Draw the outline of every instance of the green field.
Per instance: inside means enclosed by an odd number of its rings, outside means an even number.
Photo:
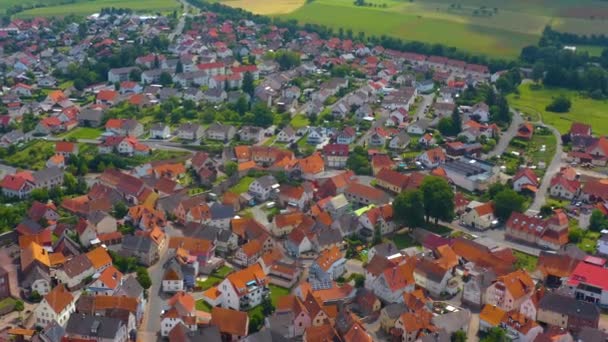
[[[372,6],[355,6],[353,0],[277,0],[270,2],[266,0],[211,0],[220,2],[233,7],[240,7],[255,13],[276,16],[286,19],[295,19],[302,23],[322,24],[335,28],[351,29],[355,36],[362,30],[367,35],[390,35],[409,40],[443,44],[494,57],[513,58],[517,57],[524,46],[536,43],[546,25],[550,25],[557,30],[583,34],[602,33],[608,31],[608,3],[595,0],[513,0],[509,1],[497,0],[466,0],[458,2],[447,0],[413,1],[397,0],[365,0]]]
[[[579,52],[587,52],[590,56],[594,57],[598,57],[602,55],[602,51],[606,48],[601,46],[583,45],[577,45],[576,47],[576,51]]]
[[[81,127],[73,130],[61,136],[61,137],[65,138],[86,139],[96,139],[100,137],[103,132],[101,129],[86,127]]]
[[[38,170],[42,169],[46,166],[46,162],[50,157],[54,155],[55,143],[42,140],[35,140],[26,144],[15,153],[4,158],[4,163],[18,168],[34,170]]]
[[[563,134],[569,131],[572,122],[581,122],[591,125],[594,133],[601,135],[608,134],[608,101],[595,100],[581,96],[578,92],[562,89],[552,89],[542,88],[538,90],[534,90],[532,84],[522,84],[519,88],[519,94],[513,94],[509,95],[508,99],[511,106],[533,117],[541,116],[543,122],[556,128]],[[561,113],[547,112],[545,108],[553,99],[559,95],[563,95],[569,98],[572,102],[572,106],[569,113]]]
[[[528,271],[531,272],[535,270],[537,265],[538,259],[538,257],[517,251],[513,250],[513,253],[517,260],[516,259],[515,265],[517,269],[523,269]]]
[[[247,192],[249,187],[253,182],[256,178],[246,176],[246,177],[241,178],[238,183],[229,189],[229,191],[234,193],[237,194],[241,194]]]
[[[179,8],[179,3],[174,0],[88,0],[90,1],[77,0],[78,3],[43,7],[32,9],[21,12],[16,15],[17,17],[26,18],[40,16],[52,17],[53,16],[64,16],[68,14],[83,15],[89,15],[97,12],[102,8],[114,7],[117,8],[129,8],[139,12],[155,13],[160,12],[169,12]],[[62,1],[56,0],[47,0],[41,2],[46,4],[59,3]],[[3,0],[2,2],[14,0]],[[5,5],[0,5],[1,9]],[[40,4],[40,1],[35,2]]]

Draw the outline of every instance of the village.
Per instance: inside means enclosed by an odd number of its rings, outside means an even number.
[[[509,107],[499,84],[530,82],[527,70],[490,70],[485,65],[364,45],[345,37],[323,37],[312,31],[298,30],[186,7],[183,14],[144,16],[112,9],[76,22],[41,18],[13,20],[0,29],[0,245],[0,340],[45,341],[346,341],[605,341],[608,337],[608,138],[594,134],[591,126],[573,121],[567,134]]]

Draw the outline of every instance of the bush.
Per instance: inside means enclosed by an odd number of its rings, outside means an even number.
[[[548,105],[544,108],[548,111],[559,113],[565,113],[569,111],[571,106],[571,101],[567,98],[564,96],[560,96],[556,98]]]

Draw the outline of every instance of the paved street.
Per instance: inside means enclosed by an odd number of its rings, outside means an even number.
[[[563,148],[561,139],[561,135],[558,130],[551,126],[545,125],[546,127],[550,129],[556,138],[557,144],[556,148],[556,152],[551,162],[547,167],[543,178],[540,186],[537,192],[533,202],[529,209],[530,212],[536,212],[540,211],[540,208],[545,204],[546,200],[547,192],[549,188],[551,180],[556,173],[560,171],[563,154]]]
[[[422,100],[419,102],[419,106],[417,108],[416,112],[413,117],[414,121],[415,121],[426,118],[425,108],[431,105],[435,96],[434,94],[428,94],[426,95],[421,95]]]
[[[522,116],[519,112],[512,110],[513,115],[511,124],[507,130],[501,135],[499,140],[495,148],[486,155],[486,158],[491,158],[495,156],[502,155],[506,150],[509,145],[510,141],[516,136],[518,128],[523,122]]]

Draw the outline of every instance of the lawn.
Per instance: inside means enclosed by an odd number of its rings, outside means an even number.
[[[597,57],[601,56],[602,52],[602,51],[606,48],[601,46],[583,45],[579,45],[577,46],[576,47],[576,51],[579,52],[586,52],[591,56]]]
[[[305,127],[309,125],[309,121],[307,117],[305,115],[299,114],[297,116],[296,114],[290,122],[290,124],[292,127],[293,128],[297,130],[297,129]]]
[[[43,169],[46,165],[46,161],[55,154],[54,149],[55,143],[38,139],[25,144],[24,146],[15,153],[4,158],[4,162],[9,165],[25,169],[38,170]]]
[[[204,291],[220,283],[220,282],[224,279],[219,277],[213,276],[209,276],[206,280],[202,281],[197,281],[197,286],[201,287],[201,290]]]
[[[201,299],[197,301],[196,302],[195,307],[197,311],[211,312],[212,307],[202,299]]]
[[[233,271],[233,269],[227,266],[222,266],[217,270],[213,272],[213,276],[216,276],[223,279],[224,278]]]
[[[57,16],[65,16],[66,14],[83,15],[89,15],[98,11],[102,8],[114,7],[117,8],[129,8],[139,12],[155,13],[160,12],[168,12],[179,9],[179,2],[172,0],[97,0],[93,1],[75,1],[78,3],[36,8],[21,12],[16,15],[21,18],[29,18],[39,16],[44,16],[48,17]],[[48,3],[59,2],[55,0],[47,0]]]
[[[527,155],[530,157],[533,164],[536,165],[541,161],[545,163],[545,165],[549,165],[555,154],[556,150],[557,142],[556,137],[550,133],[546,135],[536,134],[535,133],[532,139],[528,145],[527,151]],[[542,146],[545,146],[545,150],[541,152]]]
[[[247,176],[242,178],[241,178],[238,183],[229,189],[229,191],[237,194],[241,194],[247,192],[250,185],[255,179],[255,178]]]
[[[400,234],[396,234],[389,239],[393,242],[394,242],[397,247],[397,248],[402,249],[410,247],[415,246],[417,245],[415,241],[412,239],[408,233],[398,233]]]
[[[295,10],[304,4],[306,0],[275,0],[271,1],[265,0],[227,0],[223,1],[219,1],[226,5],[237,8],[242,8],[257,14],[278,14],[289,13]]]
[[[15,307],[16,301],[14,298],[8,297],[0,301],[0,311],[2,311],[10,307],[11,309],[11,310]]]
[[[289,289],[270,284],[271,285],[268,285],[270,292],[270,296],[272,304],[275,308],[278,303],[279,298],[284,296],[289,295],[290,291]]]
[[[587,230],[585,233],[583,238],[577,245],[580,249],[588,253],[594,253],[596,249],[597,243],[598,238],[599,240],[600,234],[600,233]]]
[[[518,269],[523,269],[528,271],[531,272],[535,270],[537,265],[538,259],[538,257],[517,251],[513,250],[513,253],[516,258],[515,267]]]
[[[85,139],[89,139],[93,140],[99,138],[103,132],[101,129],[95,128],[85,127],[81,127],[73,130],[61,136],[61,137],[66,138]]]
[[[569,131],[572,122],[580,122],[588,124],[592,126],[594,133],[601,135],[608,134],[608,100],[595,100],[581,96],[578,92],[563,89],[543,88],[535,90],[532,84],[522,84],[519,88],[519,95],[513,94],[508,96],[509,104],[513,107],[521,111],[526,114],[541,115],[543,122],[556,128],[563,134]],[[572,101],[572,106],[569,113],[562,113],[546,112],[545,107],[554,100],[552,99],[560,95],[564,95]]]

